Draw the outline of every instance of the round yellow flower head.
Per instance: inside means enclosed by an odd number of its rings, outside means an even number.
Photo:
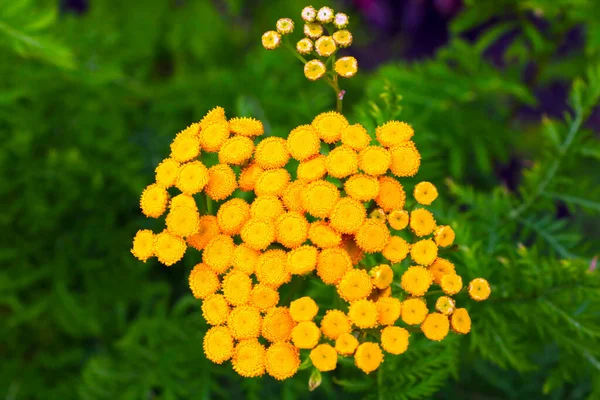
[[[360,151],[367,147],[371,141],[371,138],[368,134],[366,130],[362,125],[358,124],[353,124],[345,128],[341,133],[341,142],[346,145],[357,151]]]
[[[378,222],[385,223],[386,219],[386,216],[384,210],[380,208],[376,208],[369,214],[369,218],[370,218]]]
[[[422,208],[417,208],[411,212],[410,217],[410,226],[413,232],[418,236],[426,236],[430,234],[435,230],[436,226],[436,222],[432,213],[429,211]]]
[[[205,191],[208,196],[214,200],[222,200],[230,196],[237,187],[236,175],[232,168],[226,164],[219,164],[212,167],[208,170],[209,176],[209,180],[206,186]]]
[[[389,231],[385,223],[372,219],[366,219],[362,226],[358,230],[355,239],[358,246],[363,250],[368,253],[380,252],[384,249],[388,242],[390,237]]]
[[[442,314],[447,316],[452,314],[454,312],[455,306],[455,301],[450,297],[446,296],[442,296],[437,299],[435,306],[436,310]]]
[[[258,283],[252,290],[250,297],[250,304],[257,308],[262,312],[265,312],[272,308],[276,306],[279,301],[279,294],[277,290],[268,285],[262,283]]]
[[[337,289],[339,296],[347,302],[352,302],[358,300],[365,299],[370,295],[373,287],[370,277],[366,270],[358,269],[353,269],[345,273]]]
[[[403,353],[407,350],[409,342],[409,332],[405,329],[400,327],[394,326],[386,326],[381,332],[381,344],[384,350],[392,354],[398,355]]]
[[[334,347],[328,344],[321,344],[316,347],[310,352],[310,358],[313,364],[318,370],[323,372],[330,371],[334,370],[337,365],[337,353]]]
[[[313,271],[315,269],[317,262],[318,250],[313,246],[305,245],[297,248],[291,251],[287,254],[287,263],[286,265],[289,272],[296,275],[303,275]]]
[[[241,237],[245,244],[246,244],[251,248],[255,250],[265,250],[269,245],[275,241],[275,226],[273,220],[268,218],[252,218],[246,222],[241,231]]]
[[[359,153],[359,168],[365,173],[369,175],[376,176],[385,174],[390,166],[391,160],[391,156],[387,149],[377,146],[368,146]]]
[[[388,215],[387,219],[390,227],[396,230],[400,230],[405,229],[409,222],[409,213],[405,210],[392,210]]]
[[[314,45],[313,41],[309,38],[304,38],[297,42],[296,47],[297,50],[299,54],[305,55],[309,54],[313,51],[314,47]]]
[[[346,118],[338,112],[331,111],[329,112],[322,113],[315,117],[311,125],[316,129],[318,136],[326,143],[334,143],[340,140],[341,134],[349,125]]]
[[[209,111],[202,119],[199,124],[200,126],[200,130],[204,129],[210,125],[217,122],[226,122],[225,110],[221,107],[217,106]],[[198,133],[199,135],[199,130]]]
[[[216,122],[202,129],[199,134],[199,139],[203,149],[208,152],[218,152],[221,147],[226,141],[230,135],[230,124],[226,121],[221,122]]]
[[[335,342],[335,348],[338,353],[342,355],[352,355],[355,351],[359,344],[359,343],[355,336],[349,333],[344,333],[339,335]]]
[[[318,312],[319,308],[316,303],[312,298],[306,296],[293,301],[290,304],[290,314],[293,320],[297,322],[306,321],[311,321],[315,317]]]
[[[394,325],[400,316],[402,308],[402,304],[398,298],[392,297],[380,297],[376,302],[378,313],[378,320],[379,324],[384,325]]]
[[[451,326],[454,332],[461,334],[466,334],[470,332],[471,328],[471,320],[467,310],[464,308],[457,308],[453,313],[451,317]]]
[[[401,278],[401,285],[404,290],[414,296],[423,296],[427,291],[431,285],[433,281],[433,276],[430,271],[423,267],[419,266],[412,266],[406,271],[404,273]]]
[[[342,13],[336,13],[333,20],[333,24],[334,24],[336,28],[341,29],[345,28],[349,23],[349,18],[346,14]]]
[[[156,184],[152,184],[145,188],[141,196],[140,205],[143,214],[148,217],[157,218],[161,216],[165,212],[169,198],[167,191],[162,187]]]
[[[421,329],[427,338],[434,341],[440,341],[446,337],[449,331],[450,324],[448,317],[442,314],[438,313],[430,313],[425,319],[421,326]]]
[[[289,160],[290,155],[287,149],[287,143],[285,139],[278,137],[270,137],[265,139],[264,139],[257,145],[255,153],[255,162],[264,169],[271,169],[280,168],[286,165]]]
[[[327,155],[326,162],[327,172],[331,177],[340,178],[344,178],[357,172],[358,168],[358,154],[348,146],[339,146],[333,150]]]
[[[355,57],[350,56],[346,56],[340,58],[335,62],[334,67],[335,72],[342,77],[346,78],[350,78],[354,76],[358,71],[358,63]],[[351,36],[350,39],[351,42]]]
[[[220,234],[213,237],[207,244],[203,252],[202,258],[204,263],[210,267],[219,274],[224,273],[231,265],[233,259],[233,255],[235,248],[234,240],[229,236]]]
[[[236,345],[232,359],[231,358],[233,368],[240,376],[249,378],[263,375],[265,368],[265,355],[266,351],[264,346],[259,343],[257,339],[249,339],[241,341]]]
[[[332,340],[336,340],[343,334],[348,334],[352,331],[352,326],[350,320],[347,315],[343,312],[339,310],[328,310],[325,315],[321,321],[321,330],[323,335]]]
[[[247,305],[241,305],[243,306],[236,307],[232,309],[228,316],[227,325],[231,332],[233,337],[238,340],[243,339],[257,338],[260,335],[261,321],[260,311],[255,307]]]
[[[297,169],[297,179],[306,183],[321,179],[326,175],[327,171],[326,157],[323,155],[318,155],[300,162],[300,163]]]
[[[438,196],[438,192],[436,187],[432,183],[423,181],[417,184],[414,189],[414,197],[417,202],[424,205],[430,205]]]
[[[304,212],[305,210],[303,204],[303,193],[306,187],[306,183],[299,180],[297,180],[290,183],[283,192],[282,199],[285,206],[289,211]]]
[[[278,32],[282,35],[284,35],[292,33],[294,29],[294,21],[289,18],[280,18],[276,23],[276,27]]]
[[[257,182],[259,177],[264,171],[262,168],[255,163],[252,163],[242,170],[239,179],[239,186],[241,190],[246,191],[250,191],[254,190],[256,182]]]
[[[299,351],[296,347],[289,343],[283,342],[273,343],[267,350],[265,356],[266,372],[277,380],[285,380],[295,375],[300,365]]]
[[[453,244],[455,238],[455,234],[452,228],[446,225],[447,226],[439,226],[434,232],[434,239],[437,245],[441,247],[447,247]]]
[[[352,262],[346,250],[336,247],[328,248],[321,251],[318,257],[317,266],[317,274],[322,281],[327,284],[334,285],[340,282],[346,271],[352,268]]]
[[[218,276],[211,268],[204,264],[198,263],[192,270],[188,279],[190,288],[194,297],[198,299],[203,299],[215,293],[220,287],[220,281]]]
[[[221,231],[226,234],[231,235],[239,234],[243,225],[250,217],[250,206],[245,200],[238,198],[234,198],[221,205],[217,213],[218,223]]]
[[[224,326],[216,326],[209,329],[204,336],[203,345],[205,355],[208,359],[217,364],[221,364],[225,361],[229,360],[233,354],[234,346],[234,340],[228,328]]]
[[[349,308],[348,315],[351,320],[353,324],[362,329],[371,328],[377,326],[378,322],[378,309],[376,304],[372,301],[364,299],[361,299],[350,304]]]
[[[311,22],[315,21],[317,14],[317,12],[315,8],[311,6],[306,6],[308,7],[304,7],[301,13],[302,19],[306,22]]]
[[[334,32],[332,36],[336,44],[341,48],[349,47],[352,43],[353,37],[350,31],[343,29],[345,30],[341,30]]]
[[[363,174],[358,174],[352,176],[345,181],[344,188],[347,194],[351,197],[362,202],[373,200],[379,194],[379,182],[377,178]]]
[[[388,242],[384,248],[382,254],[386,259],[395,264],[400,262],[405,259],[408,254],[410,249],[410,245],[402,238],[398,236],[391,236]]]
[[[219,163],[226,164],[239,165],[244,163],[249,159],[250,159],[254,151],[254,142],[248,137],[237,135],[226,140],[220,149],[218,155]]]
[[[420,298],[410,298],[412,299],[405,300],[402,304],[402,308],[401,317],[404,322],[409,325],[416,325],[422,323],[425,319],[428,313],[428,309],[424,300]]]
[[[229,127],[232,133],[243,136],[254,137],[262,135],[264,132],[264,127],[261,121],[253,118],[247,117],[237,117],[229,120]]]
[[[190,195],[182,193],[172,198],[169,204],[169,208],[172,209],[179,207],[186,207],[198,211],[197,205],[193,197]]]
[[[355,353],[355,363],[357,367],[367,374],[376,370],[383,361],[383,353],[380,347],[377,343],[365,342],[359,345]]]
[[[135,257],[144,262],[151,257],[154,256],[154,239],[155,241],[154,233],[150,230],[147,229],[143,230],[139,230],[136,234],[133,241],[133,246],[131,252]]]
[[[187,247],[185,241],[181,238],[172,234],[165,230],[157,235],[155,237],[154,248],[155,254],[160,262],[165,265],[170,266],[182,259]]]
[[[330,225],[339,232],[349,234],[355,233],[362,225],[366,217],[366,210],[362,203],[350,197],[344,197],[335,204],[330,215]]]
[[[292,330],[296,324],[293,320],[287,307],[276,307],[267,311],[267,312],[263,319],[262,330],[262,336],[270,342],[279,342],[291,340],[291,334]]]
[[[380,144],[386,147],[391,147],[399,145],[410,140],[414,134],[413,128],[405,122],[394,121],[390,121],[376,129],[376,137]]]
[[[155,178],[157,185],[158,185],[164,188],[168,188],[174,185],[177,179],[179,172],[180,167],[180,163],[172,158],[167,158],[158,165],[155,170]]]
[[[399,177],[407,177],[414,176],[419,170],[421,157],[416,147],[411,140],[390,148],[391,160],[390,168],[393,174]]]
[[[417,242],[412,244],[410,251],[411,257],[414,262],[421,265],[427,266],[434,262],[437,257],[438,253],[438,249],[434,242],[430,239],[425,240],[421,240]]]
[[[388,212],[395,209],[403,209],[405,202],[405,193],[402,185],[395,179],[391,177],[384,176],[379,178],[379,187],[380,187],[378,195],[375,199],[375,201],[384,211]]]
[[[214,294],[207,297],[203,300],[201,309],[202,309],[203,316],[207,323],[211,325],[221,325],[226,323],[230,312],[229,306],[223,295],[219,294]]]
[[[318,39],[323,34],[324,30],[323,26],[319,23],[313,22],[309,22],[304,25],[304,33],[306,37],[315,40],[313,39]]]
[[[373,268],[369,271],[369,275],[372,277],[372,281],[375,287],[379,289],[384,289],[388,287],[392,283],[394,274],[393,271],[389,265],[382,264]]]
[[[320,140],[314,128],[310,125],[301,125],[291,131],[287,139],[287,149],[290,155],[295,159],[299,161],[303,161],[315,155],[319,154],[320,146]]]
[[[334,10],[329,7],[323,7],[318,10],[317,15],[316,17],[319,22],[324,23],[329,23],[333,21],[334,17]]]
[[[289,172],[281,167],[277,169],[267,170],[260,174],[257,181],[254,189],[257,196],[268,195],[275,195],[280,196],[283,194],[289,183],[291,178]]]
[[[477,301],[481,301],[485,300],[489,297],[491,293],[491,289],[488,281],[482,278],[476,278],[471,281],[468,286],[468,290],[469,296],[473,299]]]
[[[286,267],[287,253],[282,250],[270,250],[260,255],[256,266],[256,270],[255,274],[260,283],[264,283],[276,288],[290,281],[291,275]]]
[[[314,322],[310,321],[302,321],[297,324],[292,330],[292,341],[297,348],[302,349],[311,349],[315,347],[318,343],[321,336],[320,330]]]
[[[338,190],[335,185],[330,182],[322,180],[318,180],[308,184],[304,193],[303,204],[308,213],[317,218],[327,218],[338,200],[340,195]]]
[[[328,57],[335,53],[337,49],[336,44],[334,40],[331,36],[322,36],[316,40],[315,45],[315,49],[318,55],[324,57]]]
[[[223,294],[230,305],[235,306],[243,305],[248,303],[250,299],[252,288],[252,280],[248,275],[241,271],[234,269],[223,278],[222,287]]]
[[[274,220],[278,218],[285,213],[284,205],[278,197],[273,195],[268,195],[264,196],[257,196],[250,207],[250,214],[252,218],[271,218]]]
[[[308,236],[309,224],[305,217],[301,213],[293,212],[288,212],[279,217],[276,222],[276,241],[288,248],[293,249],[298,247],[304,243]]]
[[[181,192],[192,195],[201,191],[209,182],[209,170],[199,161],[195,161],[182,165],[179,171],[175,185]]]
[[[270,30],[272,31],[270,31],[265,32],[262,36],[262,44],[265,49],[270,50],[276,49],[281,43],[281,36],[278,32]]]
[[[189,161],[199,156],[200,152],[200,142],[196,134],[191,134],[185,131],[179,133],[173,141],[170,146],[171,150],[171,157],[176,161],[181,163]]]
[[[187,243],[192,247],[198,250],[203,250],[211,239],[220,233],[220,229],[218,224],[217,217],[210,215],[205,215],[200,218],[198,224],[198,228],[197,232],[193,235],[187,237]]]
[[[462,288],[463,284],[461,276],[454,274],[447,274],[442,277],[441,281],[441,285],[442,289],[445,293],[449,295],[453,295],[459,292]]]
[[[451,274],[455,274],[455,268],[454,264],[447,260],[442,258],[438,258],[427,268],[433,275],[434,283],[441,285],[442,279],[444,275]]]

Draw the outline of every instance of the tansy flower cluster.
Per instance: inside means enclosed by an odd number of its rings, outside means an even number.
[[[311,6],[307,6],[302,10],[301,15],[303,22],[303,32],[305,37],[297,42],[295,48],[298,57],[304,64],[304,74],[309,80],[313,81],[323,78],[333,81],[337,81],[337,76],[349,78],[355,75],[358,70],[358,64],[356,58],[347,56],[336,59],[337,51],[341,48],[349,47],[352,43],[353,39],[352,33],[346,29],[350,19],[345,13],[336,13],[329,7],[323,7],[318,10]],[[271,50],[278,48],[282,43],[290,50],[294,51],[286,36],[292,33],[294,29],[294,22],[288,18],[282,18],[277,21],[275,30],[265,32],[262,37],[262,44],[266,49]],[[331,63],[333,70],[328,73],[327,66]],[[310,60],[306,58],[311,55],[315,57]]]
[[[201,120],[180,132],[172,142],[170,155],[156,167],[156,180],[143,191],[140,202],[143,214],[154,219],[165,216],[165,230],[155,233],[146,229],[136,232],[131,253],[144,262],[153,256],[169,267],[181,259],[187,249],[201,252],[202,260],[189,274],[189,285],[194,297],[201,300],[203,317],[211,327],[202,340],[206,357],[215,363],[230,362],[233,369],[244,378],[267,374],[282,381],[295,375],[304,359],[320,371],[334,371],[341,357],[353,358],[356,367],[368,374],[378,368],[386,355],[397,355],[407,351],[411,335],[421,331],[428,340],[439,341],[452,332],[465,335],[472,328],[469,313],[452,297],[464,291],[477,302],[490,296],[490,285],[483,278],[475,279],[465,286],[454,265],[442,253],[454,244],[455,234],[450,226],[438,224],[428,207],[439,196],[435,185],[425,181],[416,185],[412,194],[417,204],[407,207],[406,191],[399,179],[416,175],[422,159],[413,140],[413,128],[405,122],[391,121],[370,132],[336,112],[321,113],[311,123],[293,128],[287,137],[263,137],[263,123],[252,118],[226,118],[223,108],[216,107]],[[326,309],[308,296],[294,292],[290,303],[281,300],[280,288],[293,279],[316,280],[333,287],[344,305],[336,309]],[[305,9],[302,14],[312,23],[335,23],[341,27],[346,24],[330,10]],[[283,30],[291,29],[289,21],[277,25]],[[214,165],[208,165],[208,159],[219,159]],[[204,157],[205,153],[214,153],[217,157]],[[237,194],[247,192],[243,199]]]

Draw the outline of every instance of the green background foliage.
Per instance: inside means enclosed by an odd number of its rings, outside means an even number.
[[[403,181],[409,189],[420,180],[436,183],[441,195],[433,210],[440,222],[455,227],[459,251],[451,257],[466,280],[482,275],[492,283],[493,297],[481,304],[458,298],[470,311],[474,323],[472,334],[435,343],[413,335],[408,353],[396,357],[388,356],[380,372],[366,376],[344,361],[334,373],[323,374],[321,387],[308,393],[309,368],[301,371],[293,379],[280,383],[270,378],[239,379],[228,365],[213,365],[202,354],[202,337],[207,327],[187,287],[187,274],[200,257],[192,254],[172,268],[136,261],[129,252],[132,237],[140,227],[159,228],[158,223],[144,219],[137,206],[142,189],[153,180],[153,167],[168,154],[168,145],[176,133],[217,105],[225,107],[229,116],[252,116],[263,120],[269,135],[285,136],[294,126],[310,122],[317,113],[334,108],[334,97],[324,82],[308,83],[295,59],[283,51],[267,52],[259,44],[260,35],[282,16],[297,16],[305,2],[297,1],[94,1],[85,15],[61,14],[55,1],[0,0],[0,197],[3,207],[0,217],[0,399],[164,399],[235,398],[522,399],[600,399],[600,271],[594,268],[600,244],[600,144],[590,119],[600,98],[600,48],[599,9],[594,0],[468,1],[451,23],[450,41],[429,58],[414,62],[390,62],[345,82],[347,117],[370,128],[395,117],[413,124],[424,164],[416,178]],[[556,85],[568,85],[570,94],[558,113],[546,113],[537,94]],[[357,47],[368,45],[369,28],[351,14]],[[505,43],[498,61],[486,56],[500,42]],[[582,43],[565,46],[567,35],[576,30]],[[519,166],[509,179],[500,172],[516,161]],[[319,286],[305,288],[305,293],[323,297]],[[284,296],[296,296],[291,288]]]

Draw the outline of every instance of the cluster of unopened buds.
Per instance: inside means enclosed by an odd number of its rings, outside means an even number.
[[[358,70],[358,64],[355,57],[347,56],[336,59],[337,49],[350,47],[353,39],[351,32],[346,29],[350,19],[345,13],[336,13],[330,7],[323,7],[318,10],[311,6],[303,8],[301,15],[304,22],[303,30],[305,37],[298,41],[295,51],[287,41],[287,36],[294,31],[294,23],[292,19],[288,18],[279,19],[276,24],[276,30],[268,31],[262,35],[262,45],[269,50],[277,49],[282,43],[298,56],[304,64],[304,74],[308,79],[313,81],[325,77],[329,79],[337,79],[337,75],[346,78],[354,76]],[[327,66],[330,61],[333,66],[333,72],[328,76]],[[315,55],[314,59],[308,60],[304,57]]]
[[[439,225],[428,208],[439,194],[433,183],[420,182],[413,188],[414,201],[408,200],[399,178],[415,176],[422,160],[413,140],[414,129],[405,122],[389,121],[370,133],[359,123],[351,124],[340,112],[320,113],[311,123],[293,128],[286,137],[263,136],[264,128],[260,121],[247,117],[227,119],[224,110],[218,107],[174,137],[169,156],[156,167],[156,180],[143,191],[140,203],[144,216],[158,219],[166,213],[165,229],[157,234],[145,228],[134,236],[132,253],[143,262],[154,256],[168,267],[180,261],[188,248],[202,253],[202,260],[189,274],[189,284],[194,297],[202,300],[202,315],[211,328],[205,333],[203,345],[207,359],[219,364],[229,361],[235,371],[246,378],[268,374],[280,380],[294,376],[303,362],[319,371],[334,371],[340,357],[353,357],[355,365],[367,374],[378,369],[386,354],[398,355],[407,351],[410,335],[421,332],[430,340],[440,341],[452,332],[465,335],[472,328],[467,308],[458,307],[453,296],[465,291],[474,301],[486,300],[492,291],[487,281],[478,277],[465,286],[453,263],[442,255],[454,247],[455,232],[449,225]],[[301,292],[309,283],[326,294],[326,286],[334,287],[336,298],[326,304],[343,304],[331,310]],[[310,20],[320,17],[323,10],[305,9],[303,15]],[[292,280],[296,286],[293,292],[284,288]],[[334,12],[326,8],[324,23]]]

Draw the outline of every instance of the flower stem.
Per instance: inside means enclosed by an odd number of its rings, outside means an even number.
[[[213,213],[212,200],[207,194],[206,197],[206,214],[208,215],[212,215]]]

